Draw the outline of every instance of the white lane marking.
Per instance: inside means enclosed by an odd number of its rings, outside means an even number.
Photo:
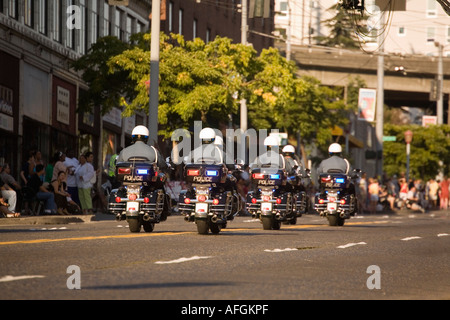
[[[251,219],[247,220],[243,220],[243,222],[248,223],[256,222],[260,222],[260,220],[258,219]]]
[[[415,236],[411,236],[413,237],[407,237],[400,240],[405,241],[407,241],[416,239],[420,239],[422,237]]]
[[[212,256],[192,256],[194,257],[187,258],[183,257],[175,260],[165,261],[158,261],[154,263],[156,264],[165,264],[180,263],[195,260],[212,258]]]
[[[438,237],[449,236],[449,234],[445,233],[444,233],[437,234]]]
[[[274,250],[266,249],[263,251],[267,252],[279,252],[294,251],[299,250],[296,248],[287,248],[283,249],[272,249]]]
[[[40,275],[16,276],[15,276],[8,275],[1,278],[0,277],[0,282],[8,282],[12,281],[28,279],[35,278],[44,278],[45,276]]]
[[[59,230],[63,230],[67,229],[67,227],[63,227],[57,228],[58,227],[48,228],[44,228],[46,227],[38,229],[34,228],[30,229],[30,231],[48,231]]]
[[[344,245],[339,246],[336,248],[346,248],[351,247],[357,245],[364,245],[368,243],[364,242],[360,242],[358,243],[351,243]]]

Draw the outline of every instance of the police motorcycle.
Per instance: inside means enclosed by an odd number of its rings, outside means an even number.
[[[272,135],[265,139],[264,143],[269,149],[268,153],[257,158],[251,166],[251,189],[247,195],[247,210],[252,216],[252,217],[261,221],[264,230],[276,230],[280,229],[281,223],[284,222],[291,224],[295,224],[297,220],[297,215],[296,202],[292,188],[288,181],[288,175],[286,171],[286,164],[283,156],[270,149],[278,145],[278,141]],[[262,159],[266,157],[264,161]]]
[[[203,143],[199,150],[201,156],[197,158],[195,154],[196,150],[193,151],[194,158],[192,162],[186,164],[184,170],[184,178],[188,185],[187,189],[182,191],[179,197],[178,208],[186,222],[195,222],[199,234],[208,234],[209,230],[214,234],[220,233],[221,229],[226,227],[228,221],[233,220],[240,207],[240,197],[236,188],[236,178],[233,172],[224,164],[223,157],[223,153],[216,140],[218,137],[212,128],[205,128],[200,131],[200,138]]]
[[[108,211],[116,216],[116,220],[127,220],[130,232],[140,232],[142,226],[145,232],[152,232],[155,224],[165,220],[170,209],[170,197],[165,191],[164,185],[166,180],[166,175],[157,163],[161,164],[161,156],[154,147],[145,144],[138,145],[148,139],[148,129],[143,126],[138,126],[133,131],[132,136],[136,137],[145,136],[144,141],[137,140],[133,146],[144,148],[152,148],[157,160],[151,162],[149,157],[144,155],[138,155],[129,157],[125,160],[119,155],[116,165],[116,175],[117,181],[122,184],[119,188],[111,190],[108,206]]]
[[[297,217],[301,217],[307,211],[308,207],[308,199],[304,182],[305,180],[310,178],[310,169],[305,169],[300,165],[300,161],[295,154],[295,147],[291,145],[285,145],[282,150],[286,163],[286,167],[291,168],[287,170],[288,175],[287,179],[288,183],[291,187],[294,199],[295,205],[294,209]],[[292,219],[287,223],[291,224],[295,224],[297,219]]]

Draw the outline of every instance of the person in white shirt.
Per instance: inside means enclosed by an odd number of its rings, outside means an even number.
[[[78,160],[74,155],[74,154],[73,150],[69,149],[66,152],[66,157],[64,163],[64,164],[67,168],[66,182],[67,186],[67,190],[70,195],[70,196],[75,203],[80,206],[81,205],[78,194],[78,188],[75,173],[75,171],[79,165],[79,161]]]
[[[88,152],[85,154],[80,156],[79,160],[80,164],[75,173],[77,183],[79,198],[81,204],[81,208],[84,214],[92,214],[93,206],[92,204],[91,189],[93,185],[93,180],[96,175],[94,168],[91,163],[93,159],[93,152]]]

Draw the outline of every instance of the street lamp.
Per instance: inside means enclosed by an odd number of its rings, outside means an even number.
[[[406,162],[406,181],[409,182],[410,161],[410,145],[412,141],[413,133],[411,130],[408,130],[404,133],[406,145],[406,157],[407,155]]]

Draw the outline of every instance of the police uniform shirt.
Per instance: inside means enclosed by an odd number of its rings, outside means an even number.
[[[347,174],[349,173],[351,168],[349,162],[345,159],[342,158],[338,156],[333,156],[329,158],[324,160],[323,160],[319,166],[318,170],[318,174],[324,173],[328,173],[330,169],[331,170],[339,170],[343,173]]]
[[[156,161],[159,168],[165,168],[167,165],[162,158],[161,154],[154,148],[141,141],[136,141],[135,143],[123,149],[120,153],[117,159],[117,163],[127,161],[129,161],[129,159],[134,157],[148,159],[143,162],[155,163]]]

